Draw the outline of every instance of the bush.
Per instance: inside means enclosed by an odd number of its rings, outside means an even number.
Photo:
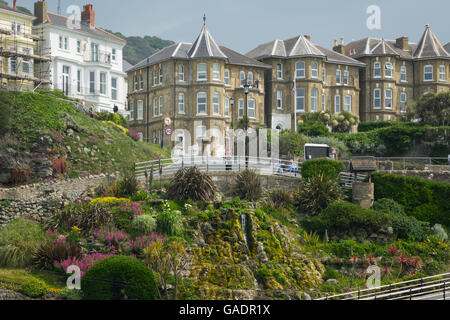
[[[152,271],[145,266],[142,262],[135,258],[123,256],[115,256],[103,260],[97,263],[87,271],[81,281],[85,301],[86,300],[120,300],[126,297],[131,300],[154,300],[157,295],[157,290],[156,285]]]
[[[311,121],[309,121],[304,124],[299,126],[298,131],[302,134],[309,137],[328,136],[330,133],[326,125],[321,122]]]
[[[349,150],[348,149],[347,145],[341,140],[333,136],[323,136],[321,137],[309,137],[307,143],[314,144],[325,144],[337,150],[337,153],[341,158],[346,156],[347,155]]]
[[[446,183],[442,183],[414,177],[408,177],[397,175],[393,175],[381,173],[376,173],[372,175],[372,180],[375,185],[375,196],[376,200],[384,198],[390,198],[396,201],[400,204],[404,206],[407,215],[416,217],[419,220],[425,221],[434,224],[438,223],[446,226],[450,226],[450,215],[447,213],[450,212],[450,184]]]
[[[261,178],[259,174],[255,170],[246,169],[238,174],[235,179],[231,189],[232,195],[249,201],[255,201],[259,200],[262,196],[263,192],[263,188]]]
[[[46,236],[43,230],[39,226],[38,224],[27,220],[20,219],[13,221],[5,227],[0,230],[0,265],[6,267],[19,268],[29,266],[31,262],[32,256],[37,247],[44,241],[46,240]]]
[[[363,229],[369,234],[374,233],[378,233],[381,228],[388,226],[391,222],[389,216],[384,213],[377,212],[372,210],[364,209],[351,203],[342,202],[338,202],[330,205],[330,206],[317,216],[304,221],[303,223],[306,229],[317,232],[320,234],[324,234],[325,230],[334,234],[348,234],[355,230]]]
[[[36,251],[33,255],[32,262],[33,267],[39,269],[47,268],[52,267],[55,261],[62,261],[72,257],[79,259],[82,257],[81,249],[78,245],[70,243],[64,239],[57,239],[42,244],[38,247]]]
[[[165,234],[169,236],[176,236],[181,235],[184,229],[183,223],[182,216],[180,211],[171,210],[166,202],[165,202],[163,211],[158,214],[157,219],[157,231],[161,233]]]
[[[135,217],[132,222],[132,228],[139,234],[149,234],[155,231],[156,229],[156,222],[155,218],[149,215],[143,215],[141,216]]]
[[[380,199],[374,203],[373,210],[386,213],[391,217],[393,227],[397,234],[399,238],[407,239],[411,236],[417,241],[423,241],[429,233],[429,224],[425,222],[418,221],[416,218],[408,216],[406,214],[403,207],[392,199]]]
[[[306,137],[301,134],[295,132],[290,130],[285,130],[280,133],[279,138],[279,151],[281,155],[289,156],[287,157],[291,158],[300,157],[304,155],[304,146],[306,143]]]
[[[445,229],[439,224],[437,224],[433,226],[432,231],[439,239],[444,240],[448,240],[448,235]]]
[[[292,193],[287,190],[283,188],[278,188],[268,192],[268,198],[267,203],[271,206],[275,208],[287,207],[293,204],[293,197]]]
[[[302,180],[299,185],[296,194],[296,205],[300,212],[310,215],[317,215],[329,206],[331,203],[343,200],[344,196],[342,190],[339,186],[337,181],[330,179],[321,173],[319,174],[307,179]]]
[[[45,282],[39,279],[35,278],[28,278],[22,282],[19,291],[27,296],[32,297],[30,298],[35,298],[44,296],[49,293],[49,288]]]
[[[123,173],[120,181],[118,181],[117,186],[116,195],[119,197],[131,197],[139,191],[139,184],[135,175],[133,171],[129,170]]]
[[[192,167],[190,168],[183,168],[178,171],[168,187],[167,196],[170,199],[180,201],[185,200],[202,201],[207,202],[214,201],[217,189],[214,183],[208,175],[203,173],[196,167]]]
[[[307,179],[316,176],[321,173],[325,178],[337,180],[339,177],[340,172],[345,171],[345,165],[340,162],[327,159],[315,159],[313,160],[309,160],[302,163],[302,178]]]

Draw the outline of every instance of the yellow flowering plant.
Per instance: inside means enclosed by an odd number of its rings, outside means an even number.
[[[100,198],[97,198],[92,200],[92,201],[88,204],[92,206],[95,205],[101,205],[110,206],[119,205],[124,203],[128,203],[132,202],[130,200],[126,198],[108,197],[104,197]]]

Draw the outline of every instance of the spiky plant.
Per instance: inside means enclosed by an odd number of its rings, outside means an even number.
[[[279,208],[288,206],[292,204],[293,202],[293,198],[292,193],[287,190],[283,188],[278,188],[268,192],[268,196],[267,203],[274,208]]]
[[[61,261],[70,258],[74,257],[80,259],[82,256],[81,248],[78,245],[70,243],[64,239],[59,239],[44,243],[40,246],[36,250],[33,255],[32,262],[33,267],[38,269],[42,269],[47,267],[52,266],[55,261]]]
[[[217,190],[216,186],[208,175],[203,173],[196,167],[182,168],[176,173],[167,190],[167,197],[170,199],[180,201],[190,199],[194,201],[202,201],[207,202],[214,201]]]
[[[299,185],[296,192],[296,205],[301,213],[309,215],[316,215],[328,207],[331,203],[343,200],[344,198],[343,192],[337,181],[330,179],[322,173],[320,173],[308,179],[303,180]]]
[[[235,179],[234,183],[232,187],[232,194],[240,198],[240,199],[244,199],[250,201],[255,201],[259,200],[262,196],[263,192],[263,188],[261,178],[259,174],[255,170],[246,169],[238,174]]]

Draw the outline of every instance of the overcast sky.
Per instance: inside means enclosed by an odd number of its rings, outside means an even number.
[[[101,27],[121,32],[126,35],[155,35],[164,39],[177,41],[193,42],[201,30],[203,13],[207,15],[207,26],[218,44],[223,45],[244,53],[263,43],[276,39],[286,39],[301,34],[310,34],[313,42],[329,48],[333,46],[333,39],[343,36],[346,43],[369,36],[393,39],[402,36],[408,36],[412,42],[418,42],[424,30],[426,24],[430,24],[431,28],[442,44],[450,42],[450,1],[446,0],[313,0],[286,0],[282,1],[270,0],[171,0],[156,1],[152,0],[61,0],[61,12],[66,15],[67,7],[74,4],[81,6],[88,3],[93,3],[96,14],[96,24]],[[366,22],[369,15],[365,12],[370,5],[378,5],[381,10],[381,30],[368,30]],[[32,12],[34,0],[17,0],[19,6],[28,7]],[[50,12],[57,12],[58,0],[47,0]],[[12,4],[12,0],[7,1]]]

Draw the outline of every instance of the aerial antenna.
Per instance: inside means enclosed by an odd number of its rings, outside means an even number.
[[[58,6],[57,11],[60,16],[61,14],[61,0],[58,0]]]

